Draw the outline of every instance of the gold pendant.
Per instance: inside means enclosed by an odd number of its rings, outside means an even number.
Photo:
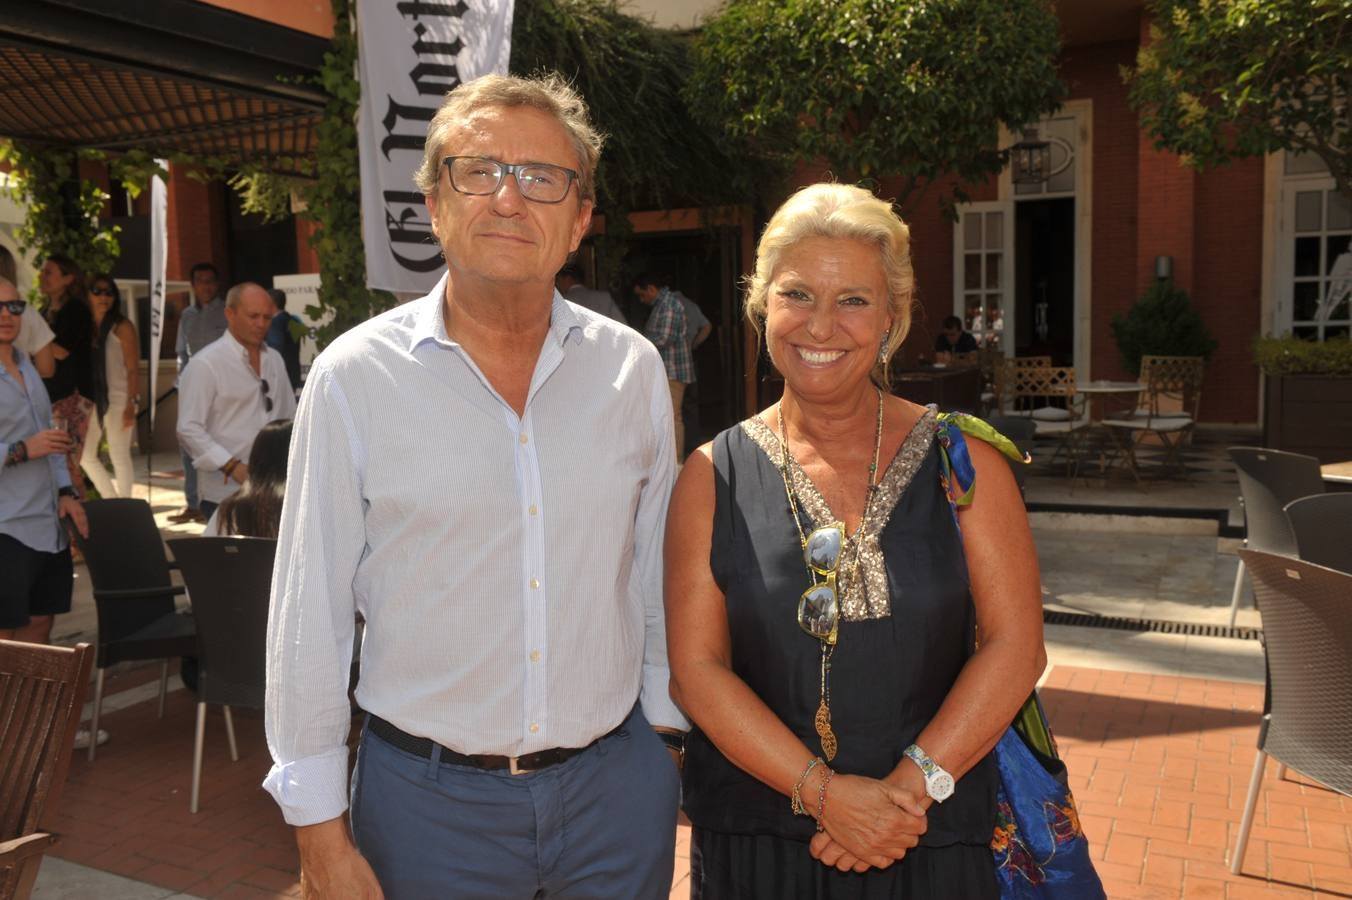
[[[836,756],[838,747],[836,736],[832,730],[830,720],[830,710],[823,699],[817,711],[814,722],[816,731],[820,739],[824,759],[829,762]]]

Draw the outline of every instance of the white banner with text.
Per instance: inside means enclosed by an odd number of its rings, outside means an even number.
[[[368,288],[392,291],[404,296],[424,294],[434,286],[443,266],[422,194],[413,183],[413,173],[422,160],[427,127],[448,90],[486,74],[507,72],[514,0],[357,0],[357,19],[361,96],[358,120],[361,199]]]

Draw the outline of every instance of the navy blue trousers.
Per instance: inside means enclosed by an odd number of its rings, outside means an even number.
[[[351,824],[357,845],[374,870],[388,900],[425,900],[457,898],[640,900],[668,897],[673,873],[679,775],[666,749],[637,707],[618,731],[563,764],[517,776],[424,759],[396,748],[364,729],[352,782]]]

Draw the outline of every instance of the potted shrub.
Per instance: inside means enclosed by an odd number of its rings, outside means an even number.
[[[1317,342],[1291,337],[1275,338],[1267,337],[1256,340],[1254,348],[1255,361],[1265,373],[1264,446],[1317,456],[1324,464],[1352,459],[1352,342],[1344,338]]]
[[[1125,316],[1114,316],[1111,326],[1124,366],[1134,377],[1139,376],[1141,359],[1145,355],[1184,356],[1198,356],[1209,359],[1218,346],[1186,292],[1178,288],[1168,278],[1156,281],[1129,310]]]

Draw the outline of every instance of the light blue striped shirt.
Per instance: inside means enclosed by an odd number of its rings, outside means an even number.
[[[68,539],[58,514],[58,490],[71,484],[63,454],[50,454],[44,458],[31,459],[13,466],[0,466],[0,533],[11,536],[32,549],[55,553],[68,545]],[[14,358],[23,377],[23,385],[14,379],[5,367],[0,366],[0,465],[14,443],[27,439],[39,431],[51,428],[51,405],[47,392],[37,371],[23,352],[14,348]]]
[[[357,699],[362,707],[406,731],[467,754],[520,755],[547,748],[584,746],[620,723],[639,699],[652,724],[689,727],[669,697],[661,573],[664,521],[674,474],[672,412],[664,367],[654,347],[634,330],[554,296],[550,329],[540,349],[523,416],[518,417],[444,328],[444,278],[431,293],[346,332],[317,359],[305,386],[295,426],[269,622],[267,732],[275,765],[264,783],[294,826],[336,818],[346,807],[350,710],[346,693],[355,611],[366,617]]]

